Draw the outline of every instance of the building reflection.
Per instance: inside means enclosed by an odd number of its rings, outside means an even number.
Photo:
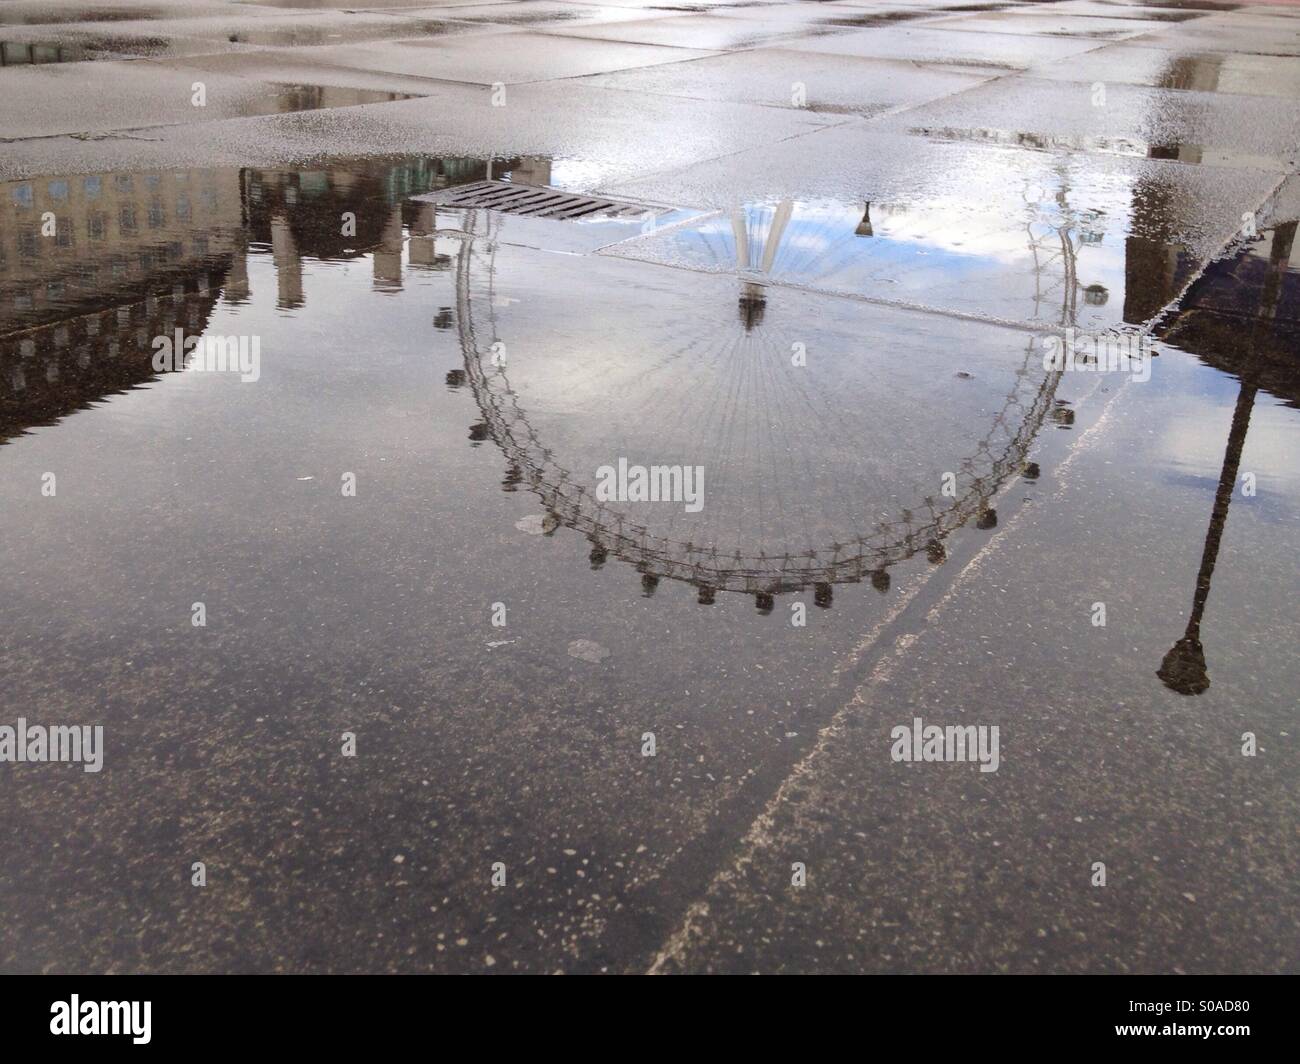
[[[451,264],[434,250],[432,207],[408,202],[410,196],[459,183],[513,173],[527,180],[549,181],[549,160],[539,160],[418,159],[348,161],[313,170],[212,169],[151,173],[103,173],[0,183],[0,442],[37,425],[49,423],[116,392],[154,380],[152,339],[183,327],[189,335],[203,333],[218,302],[237,305],[250,300],[249,255],[268,254],[274,266],[278,306],[291,310],[305,304],[304,262],[372,258],[374,288],[387,292],[401,289],[404,269],[447,270]],[[344,212],[352,213],[352,225],[344,226]],[[404,268],[403,243],[411,240]]]
[[[216,170],[147,174],[108,173],[0,184],[0,441],[33,425],[47,423],[108,395],[152,378],[152,339],[180,328],[201,333],[223,288],[232,300],[247,292],[246,240],[238,170]]]
[[[438,159],[422,157],[396,165],[382,160],[362,160],[325,170],[245,170],[242,175],[242,191],[247,213],[248,240],[255,246],[270,248],[276,271],[279,305],[289,310],[304,305],[303,264],[305,257],[327,262],[372,256],[372,284],[376,290],[394,292],[403,288],[403,246],[409,235],[405,269],[450,270],[450,259],[436,254],[434,207],[430,204],[409,202],[412,196],[489,177],[507,176],[529,183],[550,182],[550,160],[526,158],[486,162],[475,159]]]

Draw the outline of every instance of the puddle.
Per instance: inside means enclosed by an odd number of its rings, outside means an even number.
[[[1011,34],[1022,34],[1028,37],[1067,37],[1095,40],[1114,39],[1135,36],[1159,25],[1153,21],[1143,21],[1134,17],[1120,18],[1101,17],[1019,9],[950,19],[937,19],[933,25],[938,29],[959,29],[963,32],[989,32]]]
[[[274,91],[267,94],[256,96],[242,103],[238,112],[243,116],[281,114],[413,99],[415,95],[357,88],[316,85],[272,84],[267,86]]]
[[[0,41],[0,67],[34,65],[168,54],[169,42],[162,38],[121,38],[99,37],[91,40],[31,42],[25,41]]]
[[[904,23],[896,25],[884,25],[857,32],[846,32],[830,36],[790,42],[783,46],[801,51],[985,68],[991,70],[1023,69],[1049,59],[1065,58],[1098,47],[1094,39],[1041,35],[1034,36],[1011,33],[975,32],[953,28],[953,23]]]
[[[41,100],[40,109],[15,108],[5,116],[9,122],[0,129],[0,135],[14,140],[70,134],[82,137],[98,135],[149,138],[159,135],[145,128],[185,124],[194,120],[196,109],[189,100],[197,70],[151,62],[145,63],[95,64],[95,86],[106,101],[92,112],[84,107],[83,88],[75,67],[32,68],[14,76],[24,99]],[[413,94],[386,90],[286,81],[282,83],[270,79],[298,73],[283,63],[278,69],[267,70],[263,79],[201,73],[208,90],[208,104],[196,113],[208,121],[353,107],[368,104],[410,100]],[[345,81],[348,71],[338,74]]]
[[[684,49],[721,50],[737,50],[772,44],[779,44],[837,36],[843,28],[828,24],[765,21],[757,14],[752,18],[724,18],[704,13],[662,18],[562,26],[550,32],[567,37],[628,43],[646,46],[666,46]]]
[[[1033,77],[1089,83],[1133,84],[1193,92],[1266,96],[1293,99],[1300,94],[1300,71],[1292,60],[1279,57],[1194,51],[1163,50],[1143,45],[1140,39],[1137,43],[1116,45],[1061,63],[1050,63],[1032,69]]]
[[[0,317],[4,437],[11,438],[128,388],[157,380],[150,343],[179,327],[203,332],[217,307],[245,308],[251,272],[273,277],[277,312],[302,314],[312,272],[369,259],[369,292],[395,294],[410,271],[436,271],[456,278],[431,318],[434,331],[460,331],[463,360],[447,380],[474,393],[478,411],[470,438],[502,447],[508,487],[534,489],[550,513],[591,540],[594,554],[623,557],[647,576],[763,593],[863,577],[922,551],[981,513],[1007,477],[1016,475],[1043,424],[1067,425],[1033,344],[1042,334],[970,325],[963,314],[1052,328],[1141,326],[1178,294],[1196,267],[1196,258],[1159,236],[1168,205],[1160,189],[1137,182],[1126,197],[1075,207],[1068,187],[1026,190],[1023,216],[1013,229],[973,215],[959,203],[912,205],[784,201],[704,216],[683,211],[564,223],[420,201],[440,188],[493,179],[545,187],[552,171],[548,160],[418,159],[402,165],[374,161],[317,171],[239,170],[93,175],[0,185],[10,244],[3,248]],[[1277,249],[1262,242],[1209,274],[1185,301],[1165,337],[1223,372],[1235,373],[1231,343],[1249,293],[1262,291]],[[707,518],[676,508],[642,513],[596,505],[593,472],[621,453],[710,469]],[[898,397],[937,382],[946,397],[944,421],[864,419],[860,399],[888,380],[890,408],[908,409]],[[1283,354],[1295,338],[1295,272],[1285,272],[1267,328],[1283,341],[1250,370],[1262,381],[1295,380]],[[845,449],[826,445],[801,465],[784,465],[803,430],[836,425]],[[911,468],[872,472],[862,453],[898,449],[919,459],[937,448],[943,457]],[[949,506],[926,489],[943,469],[961,470],[977,488]],[[877,365],[872,328],[920,347],[904,365]],[[936,306],[957,318],[917,318],[909,311],[813,296],[790,286],[891,304]],[[793,351],[837,351],[834,365],[805,379],[789,371]],[[701,272],[662,271],[583,258],[600,247],[616,259],[640,259]],[[375,93],[286,86],[306,107],[327,91],[364,103]],[[590,312],[593,290],[598,305],[624,307],[619,326]],[[60,215],[58,235],[41,237],[37,222],[48,208]],[[861,510],[842,501],[848,480],[863,489]],[[995,446],[978,432],[984,417],[1003,434]],[[683,441],[663,434],[672,410]],[[789,437],[764,443],[778,422]],[[493,344],[511,351],[506,373]],[[608,271],[609,292],[591,286]],[[720,415],[729,427],[707,436]],[[351,210],[354,229],[336,224]]]
[[[1176,745],[1174,809],[1193,809],[1219,782],[1205,755],[1207,728],[1220,727],[1225,764],[1249,726],[1274,745],[1291,718],[1292,660],[1278,649],[1294,626],[1291,531],[1299,513],[1295,226],[1269,228],[1211,270],[1161,322],[1158,370],[1147,383],[1045,369],[1040,338],[1066,324],[1138,321],[1173,299],[1198,260],[1170,238],[1188,205],[1149,172],[1062,168],[1000,222],[978,186],[912,201],[772,200],[641,234],[427,202],[428,194],[489,181],[562,188],[568,160],[413,157],[335,160],[315,166],[83,174],[0,184],[0,653],[14,717],[84,720],[88,692],[112,742],[104,775],[54,788],[35,770],[5,777],[35,824],[95,822],[95,838],[61,841],[23,826],[6,889],[14,925],[54,929],[8,967],[79,966],[65,912],[109,930],[89,966],[154,969],[183,954],[199,968],[347,965],[364,970],[447,965],[429,935],[497,924],[491,948],[511,968],[510,941],[559,940],[596,902],[557,910],[551,874],[524,881],[511,913],[444,878],[481,864],[487,830],[509,868],[582,868],[593,888],[661,872],[660,858],[745,832],[756,812],[731,808],[764,774],[784,779],[873,664],[860,645],[898,610],[918,653],[897,656],[887,724],[960,689],[1011,732],[1026,717],[1080,755],[1078,773],[1026,772],[1019,778],[1084,810],[1101,764],[1143,744],[1111,809],[1138,808]],[[178,854],[226,853],[222,864],[294,889],[246,917],[183,892],[177,921],[123,915],[121,898],[148,898]],[[360,913],[409,897],[395,933],[302,941],[302,915],[354,897]],[[177,331],[209,341],[257,341],[256,380],[191,357],[159,368],[155,357]],[[384,787],[344,786],[352,766],[327,764],[345,730],[383,771]],[[896,766],[847,743],[835,748],[869,774],[875,808],[898,798]],[[637,483],[636,466],[667,468],[668,501],[605,496],[602,484]],[[946,304],[937,314],[866,301],[885,280],[889,290]],[[673,248],[673,264],[593,251],[586,230],[620,251]],[[1125,743],[1098,706],[1121,706],[1139,722]],[[1009,824],[1038,824],[1027,798],[999,808]],[[573,958],[519,952],[518,967],[572,966]],[[1223,492],[1247,471],[1260,475],[1257,500]],[[617,933],[635,935],[644,911],[630,894]],[[95,857],[103,838],[124,838],[128,862]],[[1088,605],[1105,597],[1111,628],[1090,627]],[[653,727],[661,760],[647,767],[637,755]],[[1027,330],[971,317],[974,312],[1034,320]],[[1248,793],[1261,802],[1290,792],[1265,757],[1280,781]],[[655,927],[631,943],[648,957],[662,939]]]
[[[397,38],[432,37],[468,32],[471,28],[451,21],[428,19],[404,19],[398,22],[381,23],[371,22],[343,25],[332,23],[316,27],[297,24],[262,26],[253,19],[240,28],[221,35],[219,39],[232,43],[265,46],[305,47]]]
[[[911,128],[910,133],[951,141],[1003,145],[1045,151],[1087,151],[1141,158],[1173,160],[1194,165],[1204,163],[1273,169],[1278,164],[1273,156],[1253,155],[1237,151],[1226,151],[1214,146],[1194,143],[1172,142],[1153,143],[1129,138],[1076,135],[1063,135],[994,129],[936,128],[920,126]]]
[[[357,299],[409,298],[410,281],[421,289],[428,339],[453,340],[460,359],[447,384],[473,399],[464,415],[470,446],[499,448],[504,490],[532,492],[541,515],[586,537],[593,566],[618,557],[636,571],[642,594],[669,580],[691,584],[706,605],[721,591],[743,592],[769,613],[774,596],[814,588],[817,605],[830,607],[835,583],[889,583],[888,568],[920,554],[930,565],[944,561],[948,536],[967,523],[993,528],[992,497],[1023,468],[1036,433],[1055,422],[1055,375],[1044,372],[1033,334],[765,287],[762,277],[708,277],[578,253],[640,232],[641,218],[552,221],[420,201],[421,193],[491,177],[535,186],[549,184],[551,164],[545,159],[485,162],[469,159],[360,164],[320,171],[243,170],[104,175],[5,185],[0,193],[20,238],[0,289],[1,433],[10,439],[139,386],[161,387],[170,373],[154,369],[155,339],[175,333],[254,331],[269,361],[291,335],[312,336],[339,310],[361,314]],[[708,507],[619,504],[598,499],[596,471],[622,457],[707,469]],[[60,236],[41,239],[30,224],[54,203],[60,205]],[[692,224],[690,213],[659,212],[653,225]],[[806,374],[790,360],[795,351],[808,351],[819,369]],[[344,351],[325,340],[320,357],[347,362]],[[953,472],[953,497],[937,491],[944,470]],[[341,287],[333,299],[309,296],[319,286]],[[901,364],[888,353],[902,343],[913,351]],[[356,211],[355,231],[338,225],[348,210]],[[914,410],[925,405],[943,416],[916,418]],[[943,403],[924,404],[938,381]],[[813,452],[803,445],[809,431],[821,441]],[[791,236],[809,232],[802,216]],[[489,525],[506,515],[477,514]]]
[[[0,185],[8,232],[0,291],[1,434],[8,439],[165,375],[153,369],[153,341],[179,328],[202,333],[219,316],[286,314],[309,330],[321,308],[308,304],[312,283],[339,285],[339,304],[402,293],[409,279],[441,274],[446,289],[430,299],[430,334],[457,338],[461,364],[446,373],[449,387],[474,396],[469,441],[501,449],[506,491],[532,490],[548,515],[587,538],[593,559],[621,558],[641,573],[649,590],[662,578],[761,596],[867,579],[916,554],[941,562],[948,534],[985,516],[997,491],[1022,472],[1038,432],[1073,423],[1040,356],[1043,330],[1143,324],[1174,298],[1194,269],[1196,259],[1158,238],[1163,197],[1141,182],[1103,207],[1075,207],[1068,187],[1026,190],[1023,216],[1013,229],[977,218],[958,202],[915,206],[786,201],[704,216],[686,210],[557,221],[438,204],[436,190],[490,180],[549,186],[549,160],[417,159],[400,164],[373,160],[310,171],[242,170],[94,175]],[[708,508],[616,506],[598,497],[596,472],[621,456],[707,470]],[[1188,310],[1217,323],[1231,287],[1249,288],[1262,268],[1256,254]],[[904,306],[940,303],[950,317],[837,298],[844,295]],[[57,236],[41,237],[36,222],[51,207],[61,217]],[[976,315],[1035,326],[1022,332],[968,320]],[[944,470],[955,474],[956,497],[935,494]],[[794,354],[819,362],[817,373],[800,374]],[[1172,344],[1194,327],[1182,318],[1168,333]]]
[[[44,5],[35,10],[33,5],[21,5],[25,9],[20,13],[13,13],[19,10],[20,4],[0,6],[0,25],[31,25],[155,20],[164,17],[164,13],[156,9],[140,8],[128,8],[118,9],[97,7],[84,9],[51,7]]]
[[[356,9],[358,6],[354,0],[256,0],[256,6],[261,6],[288,9]],[[386,0],[382,7],[386,9],[399,9],[405,7],[430,7],[429,0]],[[236,0],[237,3],[249,3],[253,0]]]

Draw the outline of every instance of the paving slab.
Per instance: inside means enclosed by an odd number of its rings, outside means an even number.
[[[382,155],[423,150],[435,156],[513,157],[524,154],[556,159],[552,179],[562,188],[589,190],[600,184],[640,176],[656,170],[686,167],[698,160],[780,141],[838,120],[833,116],[722,102],[718,103],[616,92],[566,82],[510,87],[505,107],[493,107],[490,88],[427,80],[428,95],[422,100],[166,127],[90,142],[73,138],[49,138],[23,151],[0,154],[0,174],[9,177],[119,169],[221,165],[273,165],[361,154]],[[323,64],[314,72],[292,67],[295,82],[330,84],[334,77]],[[639,131],[635,140],[621,136],[632,125]]]
[[[953,65],[990,69],[995,71],[1020,70],[1047,58],[1062,58],[1086,52],[1099,46],[1099,41],[1059,37],[988,33],[978,35],[905,23],[900,25],[848,32],[789,43],[786,47],[801,51],[914,61],[918,63]]]
[[[427,78],[388,73],[332,64],[321,61],[315,48],[299,50],[242,49],[237,52],[156,60],[158,65],[200,78],[208,72],[271,84],[287,83],[363,89],[397,94],[422,95],[440,91],[446,85]],[[457,25],[466,33],[498,33],[500,29],[466,23]]]
[[[1295,63],[1288,57],[1156,48],[1130,44],[1116,44],[1081,56],[1043,63],[1030,68],[1029,73],[1036,78],[1092,83],[1141,85],[1159,88],[1264,96],[1293,99],[1300,95],[1300,74]]]
[[[739,10],[750,10],[757,15],[768,6],[787,2],[787,0],[675,0],[670,4],[666,4],[661,0],[601,0],[602,5],[615,6],[646,11],[645,17],[650,17],[662,10],[705,12],[720,8],[733,8]]]
[[[6,27],[0,30],[0,68],[123,59],[219,53],[241,50],[241,46],[227,41],[173,34],[162,36],[145,31],[121,32],[109,23],[103,31],[64,28],[60,26],[28,26]]]
[[[336,65],[487,86],[569,78],[706,56],[711,52],[614,41],[556,37],[520,31],[512,37],[508,47],[490,36],[472,35],[449,41],[435,39],[321,48],[314,53],[318,61]]]
[[[236,16],[85,24],[74,26],[27,26],[10,28],[0,36],[8,57],[14,45],[29,43],[66,51],[68,60],[101,57],[208,54],[247,50],[248,46],[296,47],[469,32],[464,24],[444,19],[414,19],[385,14],[326,12],[306,23],[301,17],[240,17],[236,8]],[[36,57],[37,62],[61,61],[57,58]]]
[[[767,5],[759,9],[740,7],[718,7],[708,11],[711,16],[727,18],[758,19],[770,22],[789,22],[813,24],[829,24],[850,28],[856,26],[880,25],[893,21],[942,18],[947,13],[940,10],[902,8],[882,2],[878,8],[858,7],[850,9],[835,3],[818,3],[797,2]]]
[[[310,11],[334,9],[356,10],[359,5],[353,0],[231,0],[236,5],[248,5],[256,7]],[[430,5],[432,0],[382,0],[381,3],[365,6],[390,10],[400,10],[406,8],[416,8]],[[444,6],[435,1],[434,6]]]
[[[977,0],[938,0],[934,3],[924,0],[830,0],[829,6],[837,8],[852,8],[882,11],[917,11],[939,15],[957,10],[969,10],[974,7],[983,10],[1014,10],[1028,5],[1020,0],[1010,0],[1003,2],[978,3]]]
[[[557,28],[551,31],[557,35],[616,41],[624,41],[684,48],[713,50],[746,48],[765,43],[774,43],[812,36],[834,30],[812,24],[787,21],[772,23],[759,18],[721,18],[708,14],[692,15],[669,19],[659,19]]]
[[[877,115],[897,107],[907,107],[962,91],[984,80],[982,75],[937,69],[920,71],[905,63],[765,48],[679,63],[592,77],[586,83],[612,89],[703,99],[749,102],[835,114]]]
[[[519,0],[511,3],[479,3],[458,7],[452,12],[438,12],[440,16],[461,21],[490,23],[511,26],[547,26],[563,24],[593,24],[679,17],[685,12],[659,9],[644,11],[631,8],[567,2],[560,0]],[[433,8],[427,14],[436,13]]]
[[[1139,43],[1161,48],[1176,47],[1215,52],[1227,52],[1243,54],[1293,56],[1300,56],[1300,24],[1293,18],[1285,16],[1260,16],[1234,12],[1231,17],[1221,14],[1141,36]]]
[[[1204,17],[1212,12],[1191,6],[1181,7],[1176,3],[1148,6],[1141,3],[1114,3],[1107,0],[1064,0],[1058,2],[1039,5],[1029,10],[1046,15],[1079,15],[1109,18],[1149,20],[1164,22],[1182,22]]]
[[[1152,20],[1120,19],[1084,15],[1014,11],[960,14],[931,22],[935,28],[978,32],[1020,34],[1034,36],[1062,36],[1114,40],[1121,39],[1164,28],[1164,23]]]
[[[0,25],[18,25],[95,24],[103,22],[128,22],[138,20],[164,20],[178,18],[231,15],[233,10],[252,18],[274,12],[270,8],[255,6],[236,8],[227,3],[184,0],[6,0],[0,7]]]
[[[464,32],[464,28],[441,12],[430,18],[411,18],[388,12],[322,11],[305,20],[300,16],[262,16],[255,19],[195,19],[182,24],[190,34],[262,47],[304,47],[354,43],[362,41],[433,36]]]
[[[231,118],[285,113],[319,108],[371,104],[405,98],[405,94],[342,87],[333,93],[305,91],[284,83],[264,83],[218,74],[203,73],[198,79],[192,71],[144,62],[108,62],[12,68],[0,72],[0,88],[12,105],[0,121],[0,138],[52,137],[61,134],[101,134],[183,124],[204,124]],[[86,107],[86,92],[92,92],[104,103],[92,109]],[[196,83],[202,83],[203,104],[195,105]]]
[[[1281,99],[1103,83],[1101,97],[1091,82],[1043,81],[1032,77],[1005,78],[891,118],[889,124],[936,136],[1010,143],[1032,143],[1068,149],[1177,159],[1185,163],[1275,169],[1281,172],[1294,169],[1300,148],[1300,113]]]

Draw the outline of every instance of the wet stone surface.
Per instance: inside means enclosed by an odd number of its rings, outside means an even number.
[[[7,971],[1061,971],[1284,971],[1298,955],[1295,531],[1300,514],[1300,208],[1291,16],[1196,5],[874,3],[718,5],[409,2],[366,13],[341,3],[2,3],[0,99],[0,664],[5,724],[103,724],[104,767],[0,761],[0,967]],[[999,767],[895,759],[894,728],[928,723],[1000,729]]]

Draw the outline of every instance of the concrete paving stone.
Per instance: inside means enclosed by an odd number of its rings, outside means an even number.
[[[831,117],[753,105],[636,95],[564,82],[511,87],[506,107],[491,107],[491,93],[483,87],[428,81],[428,98],[386,104],[160,128],[126,138],[89,141],[53,137],[34,147],[0,154],[0,177],[151,167],[278,165],[338,156],[385,155],[424,152],[437,156],[510,157],[532,155],[556,159],[552,178],[559,187],[588,191],[602,183],[629,179],[662,169],[682,169],[697,161],[779,141],[826,125]],[[635,139],[622,135],[632,125],[639,131]],[[302,81],[304,74],[295,68],[294,81]]]
[[[277,85],[289,84],[361,89],[395,94],[426,95],[441,88],[440,83],[424,78],[329,64],[319,59],[317,49],[308,49],[288,51],[256,49],[227,53],[158,60],[158,65],[197,76],[208,72]],[[463,24],[466,32],[501,33],[496,27],[479,27],[472,24]]]
[[[240,50],[241,46],[290,47],[350,43],[359,41],[468,32],[462,24],[444,18],[419,20],[384,14],[350,13],[327,11],[307,22],[299,16],[242,17],[236,16],[94,24],[72,28],[50,27],[16,27],[0,36],[5,41],[40,40],[71,48],[95,46],[126,48],[139,41],[140,54],[186,55]]]
[[[1124,4],[1111,2],[1107,0],[1062,0],[1062,2],[1047,3],[1028,10],[1045,15],[1081,15],[1110,18],[1151,20],[1163,22],[1183,22],[1205,17],[1213,12],[1192,7],[1180,7],[1175,4],[1163,6],[1147,6],[1141,3]]]
[[[1279,224],[1300,220],[1300,175],[1289,175],[1278,190],[1268,209],[1268,217]]]
[[[919,24],[904,23],[900,25],[848,32],[801,41],[794,41],[784,46],[795,50],[873,58],[906,60],[921,63],[983,68],[996,71],[1021,70],[1045,58],[1062,58],[1082,53],[1101,46],[1098,41],[1072,38],[988,33],[977,34],[934,28]]]
[[[811,3],[800,0],[764,6],[761,10],[741,7],[718,7],[708,11],[711,16],[765,21],[839,25],[848,28],[855,26],[882,24],[891,20],[933,19],[944,17],[946,12],[933,10],[898,8],[883,0],[877,9],[862,7],[846,8],[838,4],[826,2]]]
[[[240,45],[222,41],[172,34],[162,36],[143,31],[119,32],[110,24],[105,24],[105,32],[45,25],[3,27],[0,32],[0,68],[77,62],[219,53],[241,50]]]
[[[423,17],[452,17],[448,14],[444,14],[445,9],[463,7],[484,7],[490,4],[494,6],[512,6],[525,0],[425,0],[426,7],[408,7],[384,8],[386,12],[402,17],[418,18]]]
[[[720,18],[710,14],[699,14],[674,18],[555,28],[552,32],[557,35],[615,41],[624,41],[673,47],[713,50],[749,48],[761,44],[772,44],[835,31],[835,27],[826,27],[808,23],[783,22],[770,23],[760,18]]]
[[[191,20],[187,33],[262,47],[304,47],[355,43],[370,40],[414,38],[424,35],[435,36],[465,32],[464,28],[442,11],[435,17],[418,19],[387,12],[323,11],[315,14],[308,20],[300,16],[263,16],[256,19],[213,19]]]
[[[666,10],[641,11],[633,8],[566,2],[562,0],[521,0],[511,3],[476,4],[441,13],[441,17],[463,21],[489,23],[511,26],[525,26],[578,25],[681,17],[685,12]]]
[[[498,83],[511,84],[568,78],[710,55],[708,51],[666,48],[654,45],[544,35],[514,30],[508,47],[491,35],[467,35],[448,40],[432,39],[321,48],[315,52],[320,62],[369,70],[490,86]]]
[[[927,21],[951,17],[952,12],[933,7],[904,6],[885,0],[866,0],[850,5],[831,2],[800,0],[784,0],[761,8],[737,7],[715,7],[708,10],[710,16],[838,26],[848,28],[886,25],[895,22]],[[1009,5],[990,5],[997,8]]]
[[[1254,8],[1253,4],[1248,0],[1243,3],[1236,0],[1100,0],[1120,8],[1137,7],[1149,4],[1169,11],[1196,11],[1206,15],[1227,13]]]
[[[669,9],[676,11],[707,12],[717,8],[742,9],[753,10],[755,17],[761,17],[761,11],[767,7],[776,4],[788,3],[790,0],[672,0],[671,4],[662,0],[601,0],[601,6],[616,6],[635,9],[643,9],[646,13],[644,17],[651,17],[658,11]]]
[[[255,7],[296,10],[311,13],[324,9],[339,9],[356,10],[360,8],[399,11],[405,8],[413,8],[425,6],[444,6],[437,0],[382,0],[374,4],[359,3],[355,0],[232,0],[233,4],[240,6],[248,5]]]
[[[1091,83],[1144,85],[1157,88],[1276,97],[1293,100],[1300,97],[1300,66],[1288,57],[1148,47],[1135,44],[1116,44],[1096,51],[1031,67],[1028,73],[1035,78]]]
[[[1286,16],[1261,16],[1235,12],[1231,17],[1220,14],[1144,35],[1135,43],[1158,48],[1176,48],[1201,51],[1280,56],[1300,56],[1300,21]]]
[[[1300,148],[1300,112],[1280,99],[1113,84],[1105,87],[1104,105],[1094,105],[1091,82],[1046,81],[1024,75],[979,86],[964,94],[921,106],[887,120],[894,127],[943,137],[1007,143],[1028,143],[1048,147],[1178,159],[1184,162],[1285,170],[1294,168]]]
[[[8,68],[0,72],[0,88],[9,103],[0,119],[0,138],[49,137],[66,133],[91,134],[183,124],[207,124],[228,118],[275,114],[298,110],[381,102],[393,98],[388,92],[344,88],[333,94],[298,92],[287,87],[217,74],[197,78],[190,72],[145,61],[106,62]],[[196,79],[203,82],[206,102],[202,107],[192,103]],[[93,109],[86,106],[88,93],[99,101]]]
[[[258,7],[236,8],[227,3],[183,0],[5,0],[0,6],[0,25],[59,24],[77,23],[85,25],[99,25],[105,22],[128,22],[140,20],[162,20],[209,16],[228,16],[240,12],[250,18],[274,13],[271,9]]]
[[[929,24],[942,29],[1018,34],[1033,36],[1061,36],[1100,39],[1122,39],[1164,27],[1164,22],[1134,19],[1118,19],[1094,16],[1016,11],[994,12],[956,15],[952,17],[935,20]]]
[[[952,9],[968,10],[974,7],[991,10],[1014,10],[1022,8],[1032,9],[1032,0],[1007,0],[1003,2],[994,1],[986,4],[979,3],[975,0],[938,0],[934,4],[924,0],[829,0],[827,6],[838,8],[844,7],[877,11],[887,11],[918,10],[935,13],[935,17],[940,17],[945,13],[951,13]]]
[[[922,70],[905,63],[767,48],[678,63],[591,77],[584,82],[612,89],[705,99],[761,103],[772,106],[803,108],[816,112],[873,116],[897,107],[910,106],[965,90],[985,79],[983,75],[938,69]],[[796,86],[802,86],[802,95],[796,99]]]

